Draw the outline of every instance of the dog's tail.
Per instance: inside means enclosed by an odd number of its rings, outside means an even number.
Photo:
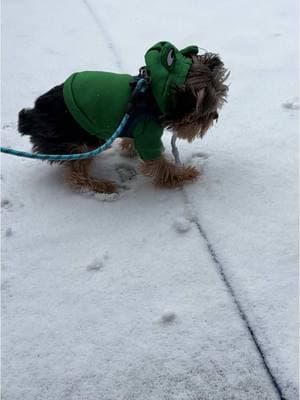
[[[23,135],[30,135],[34,132],[36,131],[36,127],[39,121],[37,121],[36,112],[34,109],[23,109],[19,112],[18,119],[18,131]]]

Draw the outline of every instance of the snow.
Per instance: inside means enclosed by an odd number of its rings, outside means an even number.
[[[177,316],[175,315],[177,314],[169,310],[165,310],[161,318],[162,323],[167,324],[173,323],[175,320]]]
[[[87,271],[97,271],[102,270],[105,266],[105,261],[109,259],[109,255],[108,252],[106,252],[101,256],[96,258],[86,267]]]
[[[173,226],[177,232],[182,233],[184,233],[190,230],[191,226],[190,221],[183,217],[178,217],[174,220],[173,225]]]
[[[12,228],[7,228],[5,232],[5,236],[8,237],[12,236],[13,234]]]
[[[297,134],[299,121],[297,44],[298,4],[294,1],[248,2],[233,0],[215,5],[196,0],[164,2],[70,0],[46,2],[6,0],[2,2],[2,145],[30,150],[29,138],[21,138],[16,131],[17,112],[24,107],[30,107],[37,96],[78,70],[98,69],[135,73],[142,64],[144,51],[158,40],[169,40],[181,47],[194,43],[220,54],[231,71],[230,95],[217,124],[203,140],[192,143],[177,142],[182,162],[200,167],[202,174],[197,182],[173,191],[154,188],[149,179],[140,175],[138,160],[120,156],[117,143],[97,159],[93,173],[117,181],[119,195],[105,195],[73,191],[64,184],[62,167],[2,155],[1,187],[2,240],[2,399],[123,400],[269,400],[298,398],[297,355],[298,294],[297,209]],[[170,153],[170,133],[165,132],[165,146]]]
[[[299,102],[297,98],[292,99],[294,100],[284,102],[282,105],[284,108],[291,110],[298,110],[299,108]]]

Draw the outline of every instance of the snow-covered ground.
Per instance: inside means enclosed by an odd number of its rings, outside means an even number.
[[[95,170],[118,181],[122,187],[120,198],[115,199],[72,192],[63,182],[62,168],[35,161],[3,156],[1,177],[2,193],[2,399],[7,400],[268,400],[298,398],[297,367],[297,282],[297,135],[299,119],[297,38],[298,6],[296,0],[206,2],[202,0],[173,1],[69,0],[4,0],[2,4],[2,144],[30,150],[28,138],[20,138],[16,130],[17,113],[21,108],[31,106],[35,97],[64,80],[73,71],[95,69],[136,73],[146,49],[158,40],[170,40],[180,47],[192,44],[220,53],[231,72],[230,96],[217,124],[203,140],[190,144],[178,142],[183,162],[201,166],[203,173],[199,181],[180,190],[159,190],[138,173],[138,161],[121,157],[116,145],[98,158]],[[170,134],[166,131],[165,144],[169,151]]]

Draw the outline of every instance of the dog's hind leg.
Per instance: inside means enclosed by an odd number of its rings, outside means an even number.
[[[65,174],[65,179],[70,185],[74,187],[101,193],[112,193],[116,192],[116,187],[114,182],[107,180],[102,180],[94,178],[89,175],[90,168],[92,163],[92,158],[82,160],[70,161],[65,164],[66,169]]]

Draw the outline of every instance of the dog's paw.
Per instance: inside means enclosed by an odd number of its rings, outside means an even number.
[[[132,150],[126,149],[120,149],[120,151],[119,152],[122,157],[130,158],[134,158],[137,157],[137,153],[133,148]]]
[[[99,193],[109,193],[107,194],[117,193],[117,187],[115,182],[113,181],[102,181],[98,188],[100,190],[95,190]]]
[[[175,172],[169,174],[158,178],[155,182],[156,185],[164,187],[173,188],[181,187],[184,183],[193,181],[193,180],[197,179],[200,174],[200,172],[194,167],[191,166],[187,167],[182,167],[178,168]]]
[[[122,139],[119,146],[120,151],[120,155],[126,157],[133,158],[137,156],[137,152],[136,151],[132,140],[128,139]]]
[[[89,181],[90,185],[89,183],[88,189],[91,190],[96,193],[101,193],[108,194],[117,193],[117,186],[115,182],[114,181],[106,180],[98,180],[94,179]]]
[[[182,167],[183,171],[183,180],[186,181],[192,181],[196,179],[200,176],[201,173],[200,172],[196,167],[192,166],[187,166],[189,167]]]

